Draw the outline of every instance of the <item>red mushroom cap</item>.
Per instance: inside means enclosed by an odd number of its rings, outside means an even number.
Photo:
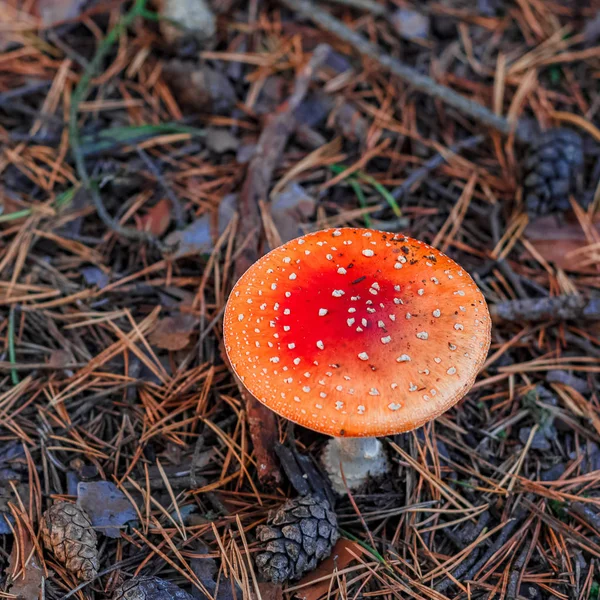
[[[442,414],[463,397],[470,388],[489,350],[491,321],[485,300],[470,276],[457,263],[425,243],[401,235],[363,229],[344,228],[319,231],[288,242],[261,258],[238,280],[227,303],[224,320],[224,344],[233,369],[252,394],[276,413],[308,428],[331,435],[355,437],[387,435],[411,430]]]

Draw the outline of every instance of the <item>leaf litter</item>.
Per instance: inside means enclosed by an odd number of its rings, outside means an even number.
[[[206,16],[136,0],[132,3],[62,3],[47,17],[32,3],[8,5],[2,16],[0,111],[2,202],[0,246],[0,487],[2,592],[34,599],[43,587],[47,598],[108,598],[138,577],[156,577],[197,598],[367,597],[593,599],[599,590],[600,459],[598,281],[597,40],[593,30],[598,8],[542,3],[388,3],[365,0],[341,3],[282,0],[270,3],[199,2]],[[331,557],[307,578],[280,586],[255,581],[256,529],[272,510],[297,493],[273,450],[278,442],[317,464],[325,439],[300,428],[293,430],[242,394],[223,356],[221,325],[226,296],[242,270],[280,241],[320,228],[364,225],[404,233],[440,245],[472,274],[494,311],[493,345],[486,365],[463,403],[420,431],[386,439],[394,475],[335,505],[344,535]],[[520,170],[531,137],[561,123],[579,131],[585,142],[584,188],[572,196],[568,213],[526,214]],[[42,514],[53,502],[82,502],[100,535],[100,577],[82,585],[37,544]]]

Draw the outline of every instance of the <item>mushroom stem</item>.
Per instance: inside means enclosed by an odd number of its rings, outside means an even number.
[[[375,478],[385,475],[389,469],[389,464],[381,442],[376,437],[354,438],[340,438],[336,437],[329,441],[324,451],[322,459],[324,467],[329,476],[334,491],[342,495],[346,493],[345,477],[348,489],[358,489],[366,483],[369,477]]]

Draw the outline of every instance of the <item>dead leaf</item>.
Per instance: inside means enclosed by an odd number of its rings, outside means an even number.
[[[192,315],[179,313],[173,316],[164,318],[159,320],[156,327],[149,336],[149,339],[152,344],[162,349],[174,351],[180,350],[186,347],[190,342],[190,338],[196,327],[198,322],[197,318]]]
[[[329,576],[333,574],[336,569],[341,570],[347,567],[355,558],[349,549],[356,555],[362,553],[362,548],[354,542],[344,538],[340,538],[334,547],[330,556],[320,564],[318,568],[300,580],[299,585],[305,586],[314,580],[316,583],[300,589],[295,592],[296,597],[301,598],[301,600],[317,600],[329,591],[331,583]],[[324,577],[328,578],[320,581],[315,581]]]
[[[261,600],[283,600],[283,590],[282,585],[269,582],[259,582],[258,585]],[[253,588],[251,591],[251,600],[257,600],[258,596]]]
[[[236,151],[240,145],[240,140],[227,129],[212,127],[206,129],[205,143],[209,149],[218,154],[222,154],[229,151]]]
[[[138,518],[137,513],[130,501],[117,487],[114,483],[107,481],[96,481],[94,482],[80,482],[77,487],[78,506],[88,514],[94,528],[108,537],[120,538],[120,530],[125,524]]]
[[[297,183],[293,182],[288,185],[273,199],[271,207],[271,217],[276,226],[283,243],[291,240],[303,234],[300,224],[306,222],[310,216],[314,213],[316,205],[315,199],[306,192],[302,186]]]
[[[165,239],[165,243],[175,249],[173,258],[179,258],[190,255],[195,255],[210,254],[214,248],[213,239],[212,215],[206,214],[197,219],[184,229],[172,232]],[[232,218],[236,210],[237,196],[233,194],[224,197],[219,206],[217,226],[214,235],[221,235],[225,230]]]
[[[161,237],[169,227],[171,220],[172,207],[170,199],[162,199],[147,211],[147,213],[140,218],[140,224],[138,229],[152,233],[155,237]]]
[[[524,234],[527,239],[539,254],[547,261],[566,271],[590,274],[597,272],[596,266],[592,264],[587,264],[582,260],[586,257],[580,253],[572,254],[589,245],[584,232],[579,224],[557,220],[556,216],[546,216],[534,220],[526,228]],[[600,234],[600,223],[596,223],[594,226]]]
[[[18,598],[25,600],[34,600],[39,598],[44,576],[44,572],[37,556],[36,551],[32,553],[33,545],[29,536],[25,531],[20,538],[22,544],[14,544],[9,560],[8,579],[7,591]],[[30,558],[23,569],[21,563],[22,557]],[[12,573],[23,571],[13,579]]]
[[[59,23],[79,16],[81,9],[85,5],[85,0],[38,0],[37,5],[37,10],[44,26],[51,27]]]
[[[99,268],[95,266],[87,266],[80,269],[80,273],[81,273],[84,279],[86,284],[92,286],[97,285],[99,289],[103,289],[110,281],[110,277],[103,271]]]

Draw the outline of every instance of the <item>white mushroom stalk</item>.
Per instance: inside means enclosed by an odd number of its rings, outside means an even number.
[[[343,228],[315,232],[289,242],[265,255],[240,278],[229,297],[224,318],[224,343],[232,368],[246,387],[259,400],[281,416],[334,438],[327,446],[323,459],[336,491],[344,493],[342,470],[350,489],[361,487],[368,478],[385,475],[388,463],[379,437],[410,431],[439,416],[460,400],[471,387],[489,349],[491,323],[485,299],[468,273],[448,257],[424,243],[403,235],[363,229]]]
[[[362,488],[370,478],[377,479],[389,473],[390,467],[383,445],[380,440],[374,437],[362,438],[342,438],[336,437],[328,442],[322,456],[323,465],[328,475],[335,492],[341,495],[346,494],[347,488],[353,490]]]

